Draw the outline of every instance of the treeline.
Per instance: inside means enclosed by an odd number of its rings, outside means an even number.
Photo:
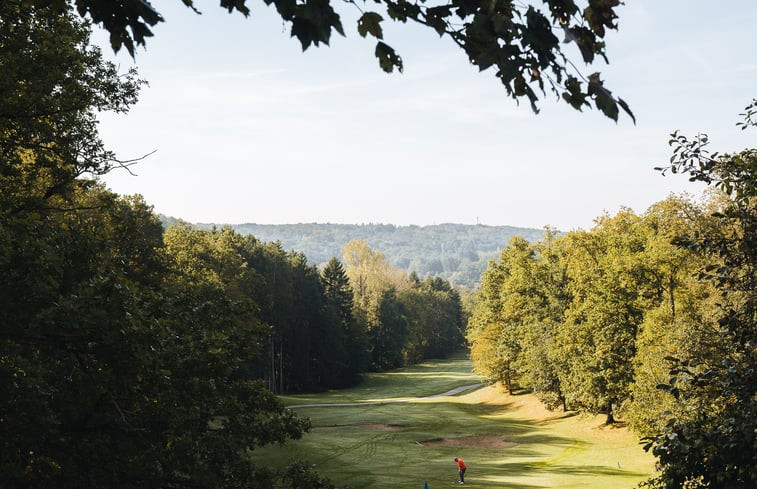
[[[447,353],[463,344],[460,299],[445,280],[414,280],[385,265],[381,256],[358,243],[347,267],[334,259],[322,271],[307,262],[304,255],[225,229],[198,230],[183,223],[166,230],[141,197],[121,197],[105,189],[96,179],[116,167],[128,167],[132,162],[118,160],[98,138],[96,113],[102,111],[126,112],[135,103],[142,83],[134,71],[121,73],[89,44],[89,27],[78,18],[13,0],[0,3],[0,335],[0,488],[245,488],[323,488],[331,486],[298,462],[277,473],[251,463],[249,453],[257,447],[301,437],[310,423],[284,407],[273,393],[349,385],[366,369],[384,369]]]
[[[457,286],[473,289],[478,287],[488,261],[496,257],[502,247],[513,236],[520,236],[530,241],[536,241],[544,236],[544,230],[506,226],[450,224],[397,226],[389,224],[346,224],[310,223],[270,225],[247,223],[230,225],[234,230],[244,235],[251,234],[264,241],[279,241],[285,250],[293,249],[303,252],[311,262],[320,266],[326,263],[331,257],[340,255],[342,247],[349,242],[362,239],[373,249],[382,253],[392,266],[402,269],[408,274],[415,273],[419,278],[440,277]],[[167,225],[176,223],[178,219],[161,216]],[[217,226],[213,224],[196,224],[200,228],[210,229]]]
[[[260,325],[256,339],[260,352],[247,358],[252,376],[266,380],[268,388],[275,393],[292,393],[346,387],[359,381],[361,372],[391,369],[426,359],[443,357],[463,347],[464,318],[460,296],[447,282],[439,278],[420,280],[388,265],[383,255],[372,250],[362,241],[348,243],[344,249],[347,268],[334,256],[321,270],[310,264],[302,253],[283,250],[278,242],[263,243],[250,235],[242,236],[229,227],[202,231],[184,222],[166,229],[164,252],[168,260],[193,283],[208,280],[223,287],[231,299],[251,309],[249,323]]]
[[[553,232],[535,244],[516,237],[487,268],[467,332],[476,371],[512,390],[518,388],[532,390],[548,407],[606,414],[608,424],[620,417],[641,436],[659,460],[660,475],[643,486],[659,488],[749,488],[757,486],[755,431],[757,427],[757,359],[754,348],[757,338],[757,149],[723,156],[706,152],[706,138],[692,141],[674,133],[674,157],[668,170],[717,187],[706,202],[698,203],[686,197],[669,197],[640,216],[629,210],[599,217],[591,231],[575,231],[557,237]],[[755,104],[746,113],[755,114]]]
[[[346,268],[334,257],[321,272],[299,253],[285,251],[276,243],[264,243],[229,229],[200,230],[183,223],[164,230],[151,208],[140,197],[121,197],[92,182],[79,181],[67,196],[46,198],[50,211],[4,207],[0,293],[3,299],[0,373],[4,382],[0,436],[4,456],[0,468],[12,487],[60,487],[129,486],[124,479],[139,481],[139,486],[160,487],[169,479],[179,481],[170,487],[193,487],[199,477],[213,479],[240,462],[238,450],[299,437],[310,425],[277,402],[272,393],[301,392],[348,386],[357,382],[363,371],[395,368],[430,357],[441,357],[463,347],[463,315],[459,295],[446,281],[437,278],[420,281],[386,265],[383,257],[359,241],[346,246],[351,264]],[[262,470],[249,487],[267,487],[276,477]]]

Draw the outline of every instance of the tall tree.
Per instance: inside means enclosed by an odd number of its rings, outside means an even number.
[[[308,264],[304,254],[291,252],[289,262],[293,270],[293,302],[290,306],[294,314],[293,335],[288,339],[289,349],[289,391],[316,390],[334,387],[339,384],[338,378],[344,365],[345,352],[340,321],[328,313],[327,305],[320,274],[315,266]]]
[[[411,278],[411,286],[398,292],[398,296],[405,308],[408,324],[408,335],[404,350],[404,355],[406,363],[416,363],[428,358],[441,358],[461,348],[463,344],[463,328],[462,307],[459,295],[446,280],[436,277],[427,279],[422,282]]]
[[[63,201],[50,202],[53,197],[60,198],[71,194],[77,186],[86,184],[77,177],[100,175],[123,163],[105,148],[98,135],[96,113],[100,111],[126,112],[136,100],[142,82],[136,78],[136,70],[120,74],[112,63],[105,62],[97,48],[89,46],[89,28],[67,13],[57,14],[48,8],[30,8],[27,2],[8,0],[0,5],[0,129],[0,188],[0,208],[11,214],[48,208],[54,206],[64,209],[70,207]]]
[[[672,398],[663,395],[656,386],[668,382],[669,375],[666,358],[687,350],[694,356],[704,355],[711,340],[716,308],[714,304],[717,300],[713,286],[696,278],[696,271],[705,264],[702,257],[685,248],[675,245],[673,241],[703,230],[715,223],[705,213],[705,208],[684,197],[673,196],[653,205],[642,217],[651,231],[643,258],[647,263],[652,285],[649,291],[658,299],[646,309],[637,337],[637,351],[634,361],[634,383],[632,387],[632,400],[623,414],[637,434],[648,436],[664,429],[666,412],[688,417],[687,411],[695,406],[676,404]]]
[[[371,368],[378,371],[394,369],[404,365],[403,351],[408,331],[408,323],[404,306],[397,296],[395,288],[389,288],[381,293],[377,306],[375,320],[369,322],[367,333],[369,340],[369,349],[371,356]]]
[[[754,346],[757,342],[757,149],[753,148],[730,154],[710,153],[707,147],[708,137],[700,135],[692,140],[675,132],[670,140],[674,150],[670,165],[662,170],[687,174],[691,180],[704,182],[724,193],[727,199],[713,216],[718,222],[718,227],[678,240],[679,244],[707,258],[711,262],[700,271],[700,278],[712,283],[718,293],[716,324],[717,343],[707,356],[693,356],[684,350],[672,359],[671,380],[662,387],[679,403],[692,403],[698,407],[691,418],[671,416],[662,432],[649,438],[646,448],[652,450],[659,462],[661,474],[652,484],[664,488],[691,487],[713,487],[748,488],[757,486],[757,411],[757,354]],[[757,125],[757,99],[745,109],[742,129],[750,129]]]
[[[372,302],[377,303],[378,297],[383,291],[393,286],[397,287],[401,282],[401,272],[391,267],[383,254],[370,248],[365,240],[355,240],[344,244],[342,251],[343,261],[348,278],[353,287],[356,307],[364,309]]]
[[[568,410],[563,386],[560,379],[561,366],[556,338],[565,317],[565,313],[571,301],[568,284],[568,274],[564,249],[564,239],[556,237],[556,231],[548,228],[546,237],[534,245],[535,261],[529,268],[528,280],[531,285],[530,297],[526,297],[528,305],[521,333],[522,352],[519,356],[516,367],[522,376],[520,381],[524,387],[530,388],[547,407],[552,408],[562,406],[563,410]]]
[[[359,378],[359,374],[367,369],[368,361],[367,352],[368,348],[366,334],[354,317],[353,308],[353,291],[344,268],[338,259],[332,258],[322,270],[321,277],[327,306],[336,317],[341,328],[341,333],[338,338],[341,339],[344,351],[343,366],[338,376],[337,386],[346,386],[355,383]],[[337,341],[337,337],[330,340]]]
[[[636,350],[636,337],[639,325],[643,319],[648,272],[641,257],[645,249],[646,231],[640,218],[629,210],[624,210],[612,217],[603,215],[591,232],[578,232],[571,235],[567,251],[570,257],[568,264],[572,301],[566,312],[566,319],[557,338],[566,367],[561,378],[569,404],[589,412],[607,414],[607,423],[614,422],[615,411],[630,395],[630,388],[633,381],[633,360]]]
[[[502,320],[503,307],[501,290],[509,274],[509,270],[502,251],[499,260],[490,261],[483,276],[481,288],[477,295],[468,323],[466,334],[467,340],[471,346],[471,358],[476,372],[486,377],[493,382],[505,382],[510,373],[510,366],[506,358],[502,357],[499,352],[499,345],[503,334],[504,324]]]
[[[469,339],[474,345],[474,362],[486,365],[496,366],[497,370],[491,372],[488,376],[494,380],[503,382],[509,392],[513,392],[513,384],[520,374],[517,367],[523,348],[522,341],[534,310],[539,308],[542,295],[535,281],[534,270],[536,260],[534,247],[523,238],[513,237],[500,255],[500,263],[492,263],[484,277],[482,292],[484,299],[477,304],[478,309],[472,317],[469,332]],[[481,353],[487,356],[493,353],[497,359],[479,358]],[[496,343],[488,346],[484,344],[491,341]]]
[[[262,444],[299,437],[309,424],[285,408],[263,385],[243,374],[244,363],[259,351],[260,339],[252,305],[241,292],[246,274],[234,261],[178,257],[165,250],[160,222],[141,198],[119,198],[84,176],[96,177],[119,163],[99,140],[95,115],[98,110],[125,111],[135,99],[139,84],[133,73],[122,76],[87,44],[89,29],[75,17],[13,0],[0,3],[0,238],[0,434],[0,470],[3,488],[110,488],[272,487],[274,475],[251,465],[244,454]],[[189,252],[219,251],[201,243],[184,248]],[[195,266],[186,271],[180,262]]]

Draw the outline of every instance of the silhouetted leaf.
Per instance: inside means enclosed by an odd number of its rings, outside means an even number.
[[[383,34],[380,22],[384,19],[377,12],[365,12],[358,20],[357,25],[358,33],[364,38],[368,33],[378,39],[383,39]]]
[[[378,41],[375,50],[375,55],[378,59],[380,65],[383,70],[388,73],[392,73],[395,67],[401,72],[403,71],[402,59],[398,56],[393,48],[381,41]]]

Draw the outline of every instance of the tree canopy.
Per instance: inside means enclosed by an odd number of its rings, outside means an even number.
[[[627,103],[606,88],[599,72],[584,75],[571,60],[571,56],[561,44],[574,45],[583,62],[588,66],[600,59],[607,61],[604,38],[609,30],[617,29],[617,9],[621,4],[621,0],[551,0],[533,1],[495,0],[488,2],[469,0],[451,0],[429,4],[423,0],[377,0],[371,3],[350,1],[339,3],[328,0],[263,0],[267,6],[273,5],[284,23],[290,27],[290,34],[300,42],[303,49],[329,43],[334,32],[345,35],[339,9],[356,9],[359,14],[356,26],[359,36],[376,38],[374,53],[383,71],[403,71],[403,62],[399,53],[385,41],[382,23],[388,21],[419,24],[450,40],[466,54],[470,62],[482,71],[491,68],[509,96],[516,100],[527,100],[536,113],[539,98],[551,92],[577,110],[593,106],[609,118],[617,121],[620,109],[635,120]],[[119,2],[104,0],[28,0],[33,6],[51,6],[61,12],[72,6],[82,16],[87,16],[109,32],[111,45],[116,52],[123,47],[133,56],[137,45],[145,45],[148,37],[153,36],[152,28],[165,19],[145,0],[126,0]],[[220,7],[247,16],[252,13],[248,0],[220,0]],[[192,0],[181,0],[183,4],[199,13]]]
[[[729,154],[711,153],[706,135],[690,138],[677,132],[669,139],[674,153],[663,172],[678,173],[715,187],[701,204],[683,196],[673,196],[652,206],[641,216],[626,209],[614,216],[604,215],[590,231],[573,231],[555,238],[551,235],[533,245],[515,238],[486,271],[467,331],[475,368],[492,380],[532,390],[549,406],[607,415],[609,424],[619,416],[644,439],[645,447],[657,457],[659,473],[642,486],[657,489],[725,487],[751,489],[757,482],[757,463],[755,445],[757,385],[754,345],[757,341],[757,228],[757,150],[752,148]],[[755,127],[756,100],[743,112],[742,130]]]
[[[669,165],[659,170],[687,174],[691,180],[703,182],[719,190],[722,196],[711,214],[714,226],[679,236],[676,241],[678,246],[705,260],[705,264],[698,269],[697,279],[713,288],[712,315],[697,322],[705,325],[701,349],[681,350],[668,356],[669,378],[657,387],[671,396],[669,400],[678,408],[668,415],[664,428],[648,439],[647,449],[651,449],[659,461],[661,474],[654,483],[659,487],[717,487],[748,488],[757,485],[757,411],[757,357],[754,346],[757,341],[757,148],[750,148],[726,155],[708,150],[709,139],[705,134],[690,138],[677,132],[670,137],[673,154]],[[757,99],[746,108],[739,126],[744,130],[757,126],[754,117]]]
[[[141,198],[114,196],[95,179],[119,163],[99,139],[95,114],[100,110],[126,111],[135,100],[140,83],[133,72],[121,74],[88,44],[89,27],[76,16],[30,7],[21,2],[1,2],[0,7],[0,213],[0,381],[0,486],[18,488],[115,488],[268,487],[298,476],[294,473],[273,474],[250,464],[245,454],[259,446],[301,436],[310,424],[284,407],[248,367],[251,360],[261,357],[263,329],[248,292],[251,274],[242,273],[240,260],[234,261],[233,248],[198,239],[176,247],[166,246],[161,223]]]

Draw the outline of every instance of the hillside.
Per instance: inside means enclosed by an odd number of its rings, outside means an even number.
[[[242,235],[251,234],[262,241],[279,241],[284,249],[302,251],[313,264],[323,264],[333,257],[341,258],[341,247],[351,240],[365,240],[371,248],[382,253],[395,266],[410,272],[415,272],[422,278],[429,276],[441,276],[457,286],[472,288],[477,287],[489,260],[495,257],[513,236],[521,236],[530,241],[535,241],[544,237],[544,230],[506,226],[447,224],[423,226],[399,226],[384,224],[319,224],[315,223],[270,225],[250,223],[229,225]],[[205,228],[221,225],[204,223],[195,225]],[[166,224],[176,221],[170,218],[163,218]]]

